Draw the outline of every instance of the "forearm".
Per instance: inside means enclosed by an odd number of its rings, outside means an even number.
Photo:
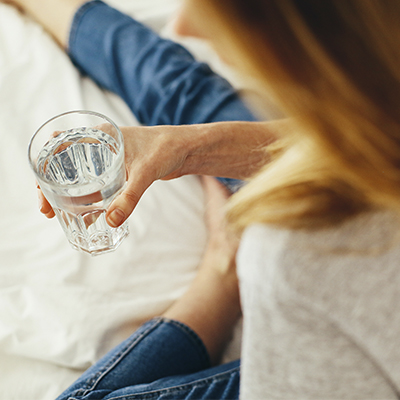
[[[181,299],[165,312],[164,317],[179,321],[187,325],[199,335],[208,351],[212,364],[217,364],[220,360],[223,352],[227,344],[232,337],[233,330],[241,314],[240,302],[237,279],[232,273],[220,274],[208,274],[200,272],[188,290]]]
[[[165,312],[164,316],[182,322],[190,327],[199,335],[207,349],[212,363],[217,364],[227,344],[232,336],[233,330],[241,314],[238,281],[236,273],[236,265],[235,261],[238,243],[238,239],[230,235],[225,228],[224,217],[224,207],[229,195],[213,178],[202,178],[206,203],[205,221],[208,229],[208,241],[199,270],[198,274],[185,294]]]
[[[185,163],[180,171],[182,175],[192,174],[220,176],[238,179],[248,179],[271,159],[267,148],[289,125],[289,120],[277,120],[266,122],[224,122],[211,124],[195,125],[189,128],[191,140],[190,147]]]
[[[249,177],[263,165],[269,161],[267,146],[275,140],[280,130],[285,129],[287,124],[286,120],[262,123],[252,122],[229,122],[194,125],[139,127],[128,127],[122,128],[125,145],[125,160],[128,173],[128,181],[125,189],[110,206],[107,213],[107,220],[110,225],[115,227],[121,225],[133,211],[143,194],[154,181],[161,179],[172,179],[183,175],[194,174],[217,176],[232,178],[244,178]]]

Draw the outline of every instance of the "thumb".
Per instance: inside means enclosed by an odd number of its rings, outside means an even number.
[[[112,227],[117,227],[123,224],[131,214],[135,208],[146,189],[150,186],[151,182],[145,181],[135,181],[133,178],[128,180],[126,188],[122,192],[111,204],[107,211],[106,216],[107,223]]]

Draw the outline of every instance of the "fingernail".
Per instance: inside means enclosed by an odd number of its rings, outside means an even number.
[[[108,221],[109,225],[113,227],[117,227],[124,221],[125,217],[125,215],[123,211],[119,209],[115,209],[115,210],[111,212],[111,213],[108,217]]]

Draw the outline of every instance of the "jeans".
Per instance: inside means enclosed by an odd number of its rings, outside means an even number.
[[[179,322],[163,318],[156,318],[141,326],[134,334],[106,355],[92,367],[83,374],[81,378],[61,395],[56,400],[124,400],[145,399],[149,400],[196,399],[239,399],[240,362],[236,361],[223,365],[211,368],[208,354],[201,340],[190,328]]]
[[[70,32],[68,49],[70,57],[81,72],[88,75],[101,86],[119,95],[126,103],[142,125],[178,125],[227,121],[257,121],[254,116],[241,100],[236,92],[226,80],[213,72],[207,64],[196,61],[185,48],[171,41],[162,38],[150,29],[126,15],[99,1],[90,1],[82,6],[75,15]],[[241,182],[231,179],[220,179],[233,190]]]

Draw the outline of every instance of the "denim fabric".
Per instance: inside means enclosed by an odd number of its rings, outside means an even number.
[[[70,32],[69,47],[70,56],[80,70],[87,74],[102,86],[122,97],[143,125],[177,125],[234,120],[253,121],[256,119],[242,102],[235,91],[227,81],[216,74],[204,63],[196,62],[191,54],[180,45],[160,37],[154,32],[140,23],[99,1],[92,1],[83,5],[75,15]]]
[[[156,318],[142,325],[133,335],[107,354],[97,363],[83,374],[81,378],[61,395],[57,400],[101,400],[166,399],[238,399],[239,395],[240,365],[238,361],[211,368],[207,352],[199,337],[190,328],[179,322],[163,318]]]
[[[177,125],[226,121],[255,121],[256,119],[244,104],[230,84],[224,79],[212,71],[207,64],[196,61],[188,51],[178,44],[160,37],[147,27],[100,1],[90,1],[82,6],[76,13],[72,23],[69,41],[69,54],[74,63],[83,73],[88,75],[101,86],[117,94],[125,101],[141,124],[146,125]],[[233,191],[241,185],[240,181],[222,178],[223,183],[227,184]]]

